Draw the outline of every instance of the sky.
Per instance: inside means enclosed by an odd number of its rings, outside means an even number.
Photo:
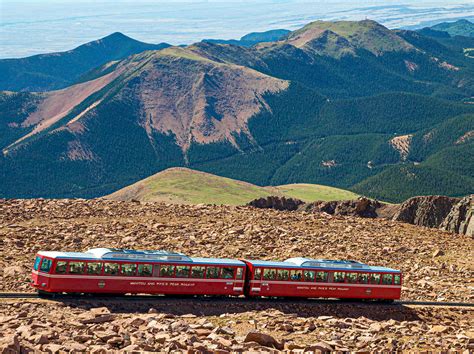
[[[461,18],[474,19],[474,0],[415,0],[399,1],[389,0],[359,0],[343,1],[339,0],[313,1],[302,0],[228,1],[218,0],[196,1],[104,0],[0,0],[0,58],[23,57],[36,54],[68,50],[87,42],[98,39],[118,31],[138,40],[151,43],[190,44],[206,38],[218,38],[223,39],[238,38],[250,32],[281,28],[293,30],[315,20],[360,20],[366,18],[375,20],[390,28],[416,28],[444,21],[451,21]]]

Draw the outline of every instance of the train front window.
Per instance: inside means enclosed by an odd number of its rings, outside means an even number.
[[[206,276],[206,278],[211,279],[215,279],[219,278],[219,267],[207,267]]]
[[[399,275],[394,275],[394,284],[396,285],[400,285],[401,283],[401,276]]]
[[[40,271],[43,272],[48,273],[50,271],[52,264],[52,260],[45,258],[44,258],[41,264]]]
[[[206,267],[200,266],[193,266],[191,269],[191,277],[194,278],[204,278],[205,268]]]
[[[176,266],[176,277],[185,278],[189,277],[190,271],[190,267],[188,266]]]
[[[153,267],[152,264],[139,264],[138,267],[138,275],[141,276],[152,276],[153,271]]]
[[[174,269],[175,267],[171,265],[160,265],[160,276],[163,277],[173,277],[174,275]]]
[[[85,263],[83,262],[70,262],[69,265],[69,273],[72,274],[84,274],[85,272]]]
[[[355,273],[347,273],[346,276],[347,282],[350,283],[357,283],[357,277],[358,279],[357,275],[359,274]]]
[[[334,272],[334,282],[337,283],[344,283],[345,277],[345,273],[343,272]]]
[[[260,268],[255,268],[254,276],[254,280],[259,280],[261,279],[262,269]]]
[[[100,275],[101,273],[102,267],[102,263],[98,262],[91,262],[87,263],[87,273],[89,274],[96,275]]]
[[[242,279],[243,277],[243,268],[239,268],[241,267],[237,268],[236,279]]]
[[[233,279],[234,277],[234,268],[228,267],[224,267],[223,269],[222,267],[221,278],[226,279]]]
[[[67,269],[67,262],[65,261],[58,261],[56,265],[55,272],[57,274],[65,274]]]
[[[363,284],[367,284],[369,281],[369,274],[365,273],[361,273],[360,275],[359,273],[359,283]]]
[[[122,274],[128,276],[132,276],[136,275],[137,264],[131,264],[127,263],[121,265]]]
[[[302,270],[291,270],[290,275],[290,280],[295,281],[301,281],[302,279]]]
[[[36,271],[38,271],[41,261],[41,257],[40,256],[36,256],[34,264],[34,268],[32,268]]]
[[[118,275],[119,273],[119,264],[117,263],[104,263],[104,274],[107,275]]]
[[[391,285],[392,283],[392,274],[384,274],[382,277],[382,284],[387,285]]]
[[[380,274],[372,273],[370,276],[370,283],[373,284],[379,284],[380,282]]]
[[[288,270],[280,269],[278,270],[277,271],[277,280],[285,281],[288,280],[289,275],[289,271]]]
[[[315,271],[305,271],[304,273],[305,281],[308,282],[313,282],[315,279]]]
[[[316,275],[316,281],[319,282],[327,282],[328,278],[328,272],[317,272]]]

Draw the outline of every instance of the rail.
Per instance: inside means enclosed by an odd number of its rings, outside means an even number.
[[[461,307],[474,308],[474,303],[460,302],[447,302],[425,301],[403,300],[397,300],[393,302],[373,301],[361,301],[338,299],[308,299],[286,298],[253,298],[249,299],[241,297],[195,297],[151,295],[125,295],[121,296],[107,295],[90,295],[68,294],[56,294],[52,297],[45,297],[35,293],[9,293],[5,292],[0,294],[0,299],[40,299],[44,298],[52,300],[91,300],[130,301],[158,301],[162,300],[189,301],[203,301],[245,303],[266,303],[270,302],[277,303],[322,304],[351,304],[377,306],[393,306],[406,305],[432,307]]]

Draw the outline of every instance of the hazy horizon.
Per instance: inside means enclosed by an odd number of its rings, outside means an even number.
[[[0,58],[13,58],[72,49],[84,43],[104,37],[114,32],[121,32],[137,40],[152,43],[166,42],[175,45],[197,42],[207,38],[236,39],[250,32],[282,28],[292,30],[296,29],[313,20],[358,20],[369,18],[377,21],[390,28],[407,28],[420,27],[438,22],[456,20],[460,18],[474,19],[474,4],[463,1],[406,1],[402,4],[391,0],[382,2],[378,1],[319,1],[307,2],[299,0],[267,1],[237,1],[231,2],[218,0],[193,2],[177,1],[118,1],[104,0],[97,2],[90,0],[75,1],[39,0],[35,1],[1,0],[0,5]]]

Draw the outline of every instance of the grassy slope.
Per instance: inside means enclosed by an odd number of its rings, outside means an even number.
[[[261,187],[248,183],[185,168],[170,168],[122,189],[106,197],[107,199],[122,200],[136,199],[142,201],[152,201],[173,203],[196,204],[204,203],[211,204],[242,205],[254,199],[271,195],[282,195],[298,198],[305,201],[349,199],[357,197],[357,195],[344,190],[325,186],[306,184],[295,184],[273,187]]]
[[[286,196],[289,196],[295,198],[300,199],[307,202],[318,200],[330,201],[335,200],[341,200],[354,199],[358,197],[358,195],[352,192],[345,190],[337,188],[322,185],[312,184],[289,184],[278,186],[273,188],[279,191]]]

